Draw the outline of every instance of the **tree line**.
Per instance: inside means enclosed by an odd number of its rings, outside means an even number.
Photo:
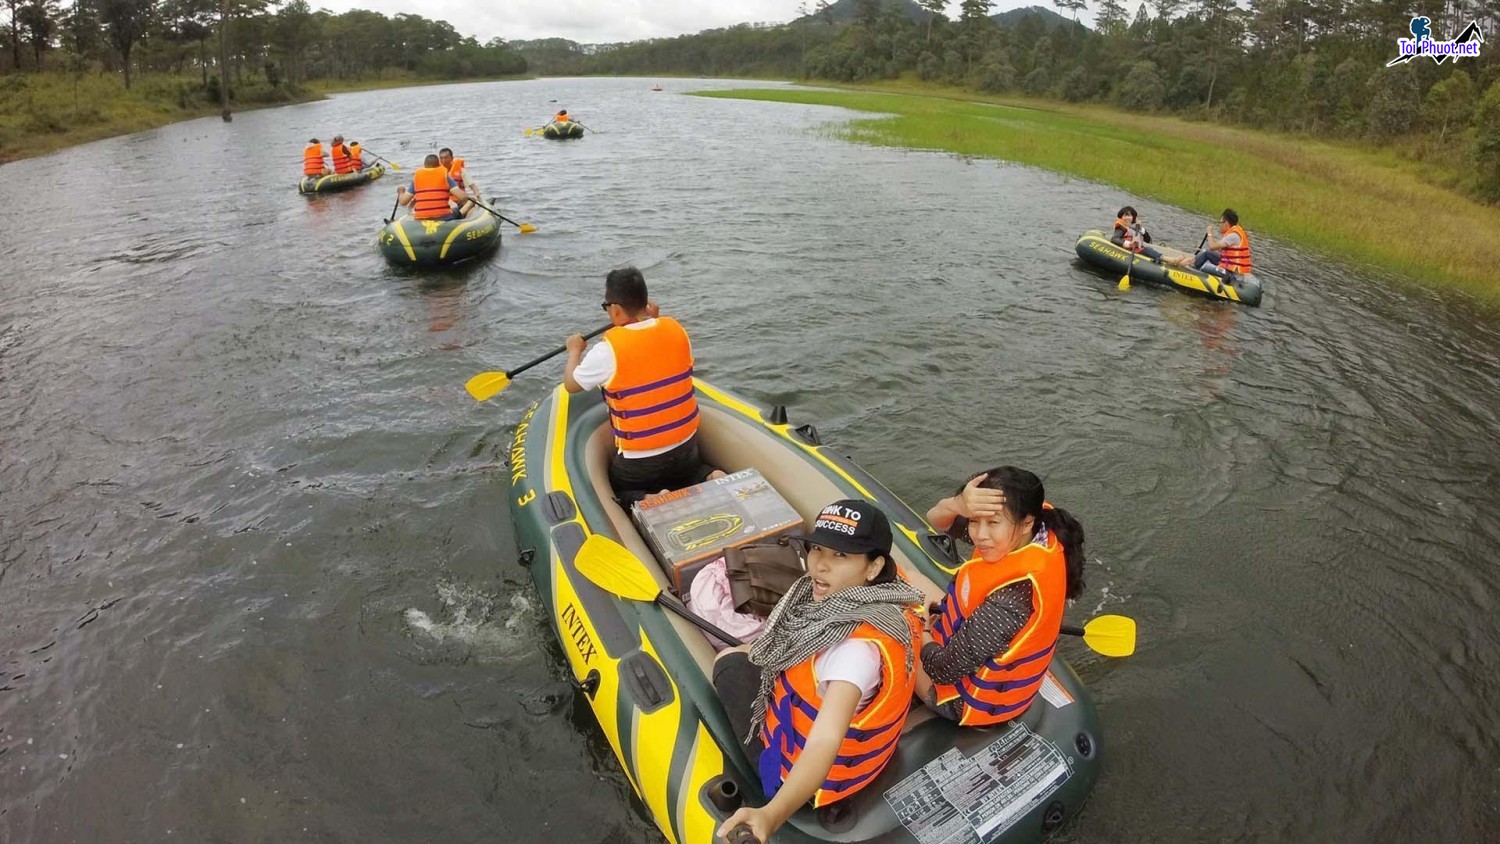
[[[358,9],[335,15],[325,10],[313,11],[305,0],[73,0],[0,0],[0,39],[6,49],[0,53],[0,73],[57,70],[119,72],[129,88],[134,74],[142,71],[197,76],[215,100],[222,75],[233,89],[248,77],[267,87],[293,90],[306,81],[323,79],[348,80],[396,74],[443,78],[491,77],[526,73],[526,60],[499,38],[483,43],[458,33],[449,23],[410,14],[386,15]]]
[[[554,39],[516,45],[541,73],[761,75],[864,83],[905,76],[990,94],[1020,94],[1323,137],[1376,143],[1432,165],[1439,181],[1491,203],[1500,198],[1500,0],[1435,0],[1428,6],[1383,0],[1186,0],[1147,0],[1130,11],[1122,0],[1053,0],[1063,16],[1042,9],[993,16],[990,0],[962,0],[957,18],[946,17],[946,0],[820,0],[804,17],[783,26],[745,25],[674,38],[588,47]],[[1487,40],[1477,57],[1438,63],[1424,56],[1388,68],[1415,14],[1429,16],[1434,39],[1452,39],[1472,20]],[[1092,8],[1096,15],[1093,29],[1076,22],[1077,15]]]

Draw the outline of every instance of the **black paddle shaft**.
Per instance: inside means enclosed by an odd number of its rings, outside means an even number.
[[[566,351],[568,346],[564,345],[505,373],[507,378],[511,378]],[[594,338],[613,326],[612,322],[597,329],[584,336],[585,340]]]
[[[478,199],[471,196],[468,200],[480,208],[492,214],[501,220],[521,228],[521,224],[501,214],[496,210],[485,204]],[[595,332],[595,334],[587,335],[590,339],[599,332]],[[537,361],[545,360],[547,358],[542,358]],[[556,352],[552,353],[556,355]]]
[[[674,600],[669,598],[664,594],[658,594],[655,602],[659,605],[674,612],[703,630],[731,646],[736,647],[744,644],[741,640],[729,634],[706,620],[699,617],[685,607]]]

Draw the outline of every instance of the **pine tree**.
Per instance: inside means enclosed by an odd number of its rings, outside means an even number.
[[[947,0],[919,0],[919,5],[928,12],[926,24],[926,43],[930,45],[932,38],[932,32],[934,21],[940,17],[945,17],[945,12],[947,5]]]
[[[1077,22],[1079,13],[1087,9],[1087,0],[1053,0],[1053,4],[1066,11],[1072,11],[1073,21]]]
[[[1117,35],[1125,30],[1127,23],[1127,12],[1120,0],[1100,0],[1096,17],[1097,28],[1100,33],[1111,36]]]

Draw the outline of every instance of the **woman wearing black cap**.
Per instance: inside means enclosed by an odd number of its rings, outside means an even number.
[[[854,794],[877,777],[893,753],[908,712],[916,676],[915,655],[922,627],[914,609],[923,600],[920,592],[899,578],[891,553],[892,532],[885,516],[873,503],[845,499],[826,506],[799,540],[807,573],[794,583],[771,613],[761,636],[751,645],[723,652],[714,667],[714,683],[730,720],[759,769],[764,793],[771,798],[764,807],[738,809],[719,829],[721,837],[743,823],[764,843],[798,809],[810,801],[818,808]]]

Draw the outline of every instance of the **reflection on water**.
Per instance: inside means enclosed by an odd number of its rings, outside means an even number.
[[[594,326],[604,271],[629,262],[644,268],[654,298],[689,327],[703,376],[762,403],[781,403],[919,507],[980,466],[1012,462],[1035,470],[1089,531],[1090,589],[1069,615],[1123,611],[1141,622],[1140,653],[1110,662],[1067,645],[1099,700],[1107,733],[1105,777],[1064,841],[1489,839],[1500,826],[1491,713],[1499,703],[1495,551],[1499,544],[1500,331],[1465,300],[1398,287],[1258,239],[1269,287],[1264,307],[1252,310],[1135,284],[1128,293],[1073,260],[1074,239],[1129,201],[1168,239],[1201,230],[1195,215],[1016,165],[849,145],[820,130],[839,110],[650,94],[650,80],[541,80],[380,92],[169,127],[0,168],[0,574],[0,841],[493,841],[658,841],[572,684],[516,551],[505,506],[507,438],[526,406],[556,384],[561,362],[538,366],[484,406],[462,392],[469,375],[517,365]],[[403,174],[345,193],[304,199],[294,189],[303,139],[339,130],[409,166],[432,146],[454,146],[504,213],[539,225],[488,260],[435,277],[387,268],[373,242]],[[558,99],[602,131],[566,145],[523,135]]]

